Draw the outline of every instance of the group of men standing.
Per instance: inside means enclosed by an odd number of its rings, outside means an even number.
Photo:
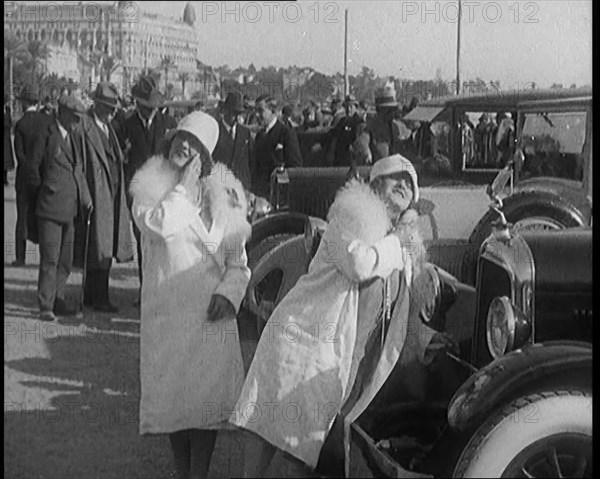
[[[131,89],[136,108],[126,115],[116,116],[120,101],[117,88],[109,82],[99,83],[92,97],[93,106],[87,109],[78,95],[65,93],[59,97],[56,111],[49,115],[40,111],[38,94],[33,86],[26,86],[20,98],[25,113],[15,126],[15,149],[18,166],[15,185],[17,193],[16,266],[25,265],[27,239],[40,244],[40,261],[38,299],[42,320],[56,320],[56,316],[77,314],[81,312],[77,305],[68,305],[65,296],[65,288],[72,266],[84,267],[83,305],[96,311],[113,313],[119,311],[109,296],[109,278],[113,261],[124,262],[134,258],[131,228],[137,241],[140,286],[143,278],[140,232],[131,221],[130,211],[132,202],[128,192],[134,173],[151,157],[163,153],[163,141],[169,130],[176,127],[175,120],[159,110],[165,101],[151,77],[144,77]],[[271,172],[279,165],[300,166],[302,162],[297,136],[294,130],[279,119],[277,102],[266,94],[256,99],[255,112],[262,127],[255,137],[239,118],[246,111],[242,96],[232,91],[221,105],[219,117],[219,139],[213,155],[215,161],[227,165],[241,181],[247,191],[268,198]]]
[[[39,111],[37,93],[33,86],[26,86],[20,97],[25,113],[15,126],[15,152],[17,159],[16,187],[17,197],[16,258],[13,266],[25,265],[25,247],[27,239],[39,244],[40,258],[38,298],[42,320],[54,320],[61,315],[69,316],[79,313],[78,305],[68,305],[65,299],[65,286],[73,264],[84,267],[86,272],[83,293],[83,305],[99,312],[117,312],[118,308],[109,298],[109,278],[113,260],[124,262],[132,259],[134,255],[130,223],[128,187],[135,170],[149,157],[159,152],[166,130],[175,126],[158,112],[160,101],[153,80],[144,79],[132,89],[138,105],[136,112],[118,126],[119,136],[115,131],[113,120],[119,104],[118,91],[112,83],[100,82],[93,96],[93,106],[87,109],[77,95],[64,93],[60,96],[55,114],[47,115]]]

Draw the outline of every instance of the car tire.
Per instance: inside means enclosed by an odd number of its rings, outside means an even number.
[[[491,417],[482,424],[468,442],[459,459],[454,471],[453,477],[527,477],[519,468],[528,468],[529,477],[548,477],[549,471],[544,475],[531,474],[530,467],[542,467],[543,462],[536,462],[546,449],[554,447],[556,460],[562,467],[573,466],[574,458],[571,463],[559,462],[556,441],[564,441],[561,447],[570,447],[577,451],[581,452],[584,458],[588,457],[587,445],[589,440],[589,460],[585,465],[581,475],[558,475],[554,477],[591,477],[592,405],[592,393],[577,390],[541,392],[517,399]],[[570,457],[563,449],[558,449],[562,452],[560,457],[563,462]]]
[[[284,234],[279,234],[270,236],[262,240],[253,248],[248,252],[248,266],[252,271],[256,265],[264,255],[285,241],[297,235],[290,233],[286,233]]]

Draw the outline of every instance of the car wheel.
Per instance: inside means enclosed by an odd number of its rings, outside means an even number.
[[[271,250],[280,244],[297,235],[289,233],[284,234],[279,234],[267,237],[261,241],[253,248],[248,252],[248,266],[252,271],[256,265],[263,256]]]
[[[552,391],[527,396],[516,400],[485,421],[477,430],[469,441],[457,463],[453,477],[592,477],[592,394],[581,391]]]

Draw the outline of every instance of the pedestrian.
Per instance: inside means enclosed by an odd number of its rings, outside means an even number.
[[[286,105],[282,108],[281,115],[281,120],[284,124],[285,125],[293,129],[297,127],[297,125],[293,122],[292,118],[293,114],[293,107],[290,105]]]
[[[15,166],[14,151],[13,147],[12,134],[13,129],[12,126],[12,114],[9,101],[8,103],[5,97],[4,112],[3,110],[4,118],[4,184],[6,187],[9,183],[8,180],[8,172],[14,170]]]
[[[115,86],[108,82],[99,82],[93,97],[94,104],[88,114],[84,115],[80,126],[77,130],[77,140],[82,146],[82,154],[84,158],[84,168],[94,207],[90,225],[88,256],[80,259],[87,261],[87,274],[84,289],[84,305],[101,312],[117,312],[118,308],[109,300],[109,279],[113,258],[120,262],[130,261],[133,257],[132,244],[130,234],[130,219],[126,204],[123,164],[123,155],[111,122],[118,105],[118,93]]]
[[[256,109],[262,129],[257,133],[255,140],[255,169],[251,172],[253,193],[262,197],[269,197],[271,175],[274,169],[281,165],[288,167],[298,167],[303,165],[297,136],[295,131],[281,122],[277,117],[278,103],[268,95],[260,95],[256,101]]]
[[[132,96],[135,102],[135,111],[123,121],[117,133],[119,144],[125,155],[123,167],[127,202],[127,207],[131,212],[132,200],[129,190],[133,176],[144,164],[149,158],[160,153],[165,136],[168,131],[176,127],[175,123],[171,118],[164,115],[160,112],[159,108],[165,100],[157,88],[153,77],[147,76],[140,79],[132,88]],[[138,266],[138,276],[141,287],[143,277],[142,264],[142,251],[139,230],[134,221],[133,230],[136,241]],[[139,306],[139,297],[134,305]]]
[[[212,156],[214,160],[227,166],[242,183],[247,192],[252,190],[250,169],[254,164],[254,143],[249,129],[238,122],[239,115],[245,111],[241,95],[237,92],[229,92],[222,106],[220,118],[218,122],[219,126],[219,138]]]
[[[64,95],[59,98],[57,115],[52,119],[34,147],[42,152],[41,185],[39,191],[35,213],[37,217],[40,252],[40,260],[38,286],[38,301],[42,320],[49,321],[57,320],[55,315],[64,316],[74,315],[78,310],[69,307],[65,299],[65,291],[73,260],[75,217],[85,218],[92,207],[92,201],[83,169],[82,160],[73,139],[72,128],[87,111],[82,102],[71,95]]]
[[[263,477],[276,450],[280,450],[312,469],[316,467],[322,447],[334,420],[352,390],[367,337],[366,333],[374,328],[372,324],[364,330],[357,330],[357,322],[382,318],[389,322],[391,299],[395,298],[403,311],[398,322],[407,322],[408,292],[414,274],[418,274],[422,244],[417,228],[417,214],[413,206],[419,195],[416,172],[410,162],[398,154],[381,160],[371,168],[370,185],[354,179],[340,190],[328,214],[328,227],[308,270],[274,310],[260,339],[241,394],[230,420],[234,424],[261,436],[248,443],[245,458],[245,477]],[[361,289],[372,287],[380,293],[378,298],[389,301],[367,301],[375,310],[370,310],[359,302]],[[322,260],[331,256],[331,245],[335,245],[335,261]],[[381,326],[382,331],[391,329],[390,322]],[[250,414],[249,410],[263,411],[261,415]],[[381,312],[381,303],[387,305]]]
[[[369,136],[369,142],[373,160],[374,162],[380,159],[397,153],[398,146],[395,141],[393,124],[394,118],[398,104],[394,90],[386,89],[378,91],[375,99],[376,115],[367,123],[366,132]]]
[[[226,167],[214,168],[211,156],[220,133],[217,122],[205,112],[194,112],[184,117],[166,143],[164,156],[151,158],[135,175],[131,186],[134,219],[140,229],[143,248],[145,278],[142,289],[140,360],[141,397],[140,402],[140,434],[168,434],[180,478],[204,478],[207,474],[218,430],[232,426],[226,422],[241,389],[244,373],[236,317],[250,278],[244,246],[252,228],[247,221],[247,203],[243,187]]]
[[[23,88],[18,99],[21,101],[24,114],[15,125],[14,146],[17,163],[15,183],[16,195],[17,219],[15,234],[15,246],[16,258],[12,266],[25,266],[26,254],[26,244],[27,240],[38,243],[37,224],[35,213],[35,206],[38,192],[41,182],[40,172],[42,164],[41,149],[34,150],[34,147],[49,124],[50,117],[38,111],[39,101],[37,88],[33,85],[27,84]]]
[[[346,166],[358,166],[364,164],[362,161],[358,161],[359,157],[354,155],[353,145],[364,123],[357,111],[357,107],[358,103],[354,95],[347,95],[343,104],[346,114],[337,124],[330,133],[330,157],[332,157],[332,164],[337,167]]]
[[[345,115],[345,110],[341,106],[341,102],[338,97],[334,97],[331,101],[330,105],[331,115],[331,119],[329,125],[330,128],[335,128],[338,123]]]

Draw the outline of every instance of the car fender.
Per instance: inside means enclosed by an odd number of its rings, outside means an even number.
[[[549,341],[544,343],[535,344],[509,353],[497,359],[476,372],[460,386],[449,403],[447,415],[450,427],[462,431],[477,425],[495,408],[527,392],[531,392],[546,382],[554,380],[576,381],[576,374],[589,372],[589,386],[591,386],[592,358],[592,348],[590,343],[574,341]],[[569,386],[563,383],[563,387]]]
[[[589,225],[589,216],[591,212],[582,211],[574,205],[567,202],[562,198],[554,193],[547,191],[530,191],[526,190],[517,192],[503,200],[503,212],[510,223],[512,215],[518,214],[522,211],[530,211],[534,208],[541,207],[554,210],[560,213],[566,223],[571,227]],[[497,211],[489,210],[477,224],[469,239],[470,243],[478,245],[490,234],[491,225],[498,217]]]
[[[287,212],[278,212],[272,213],[260,218],[252,224],[252,234],[250,240],[247,245],[247,249],[250,250],[265,239],[271,236],[281,234],[303,234],[308,215],[302,213],[285,211]]]

